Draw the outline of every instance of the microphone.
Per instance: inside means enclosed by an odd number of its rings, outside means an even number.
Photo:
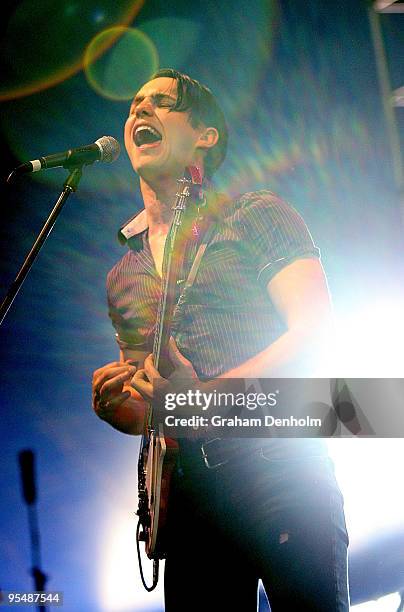
[[[98,161],[109,163],[114,161],[119,157],[120,151],[120,146],[118,141],[114,138],[110,136],[103,136],[92,144],[45,156],[22,164],[13,170],[6,181],[11,182],[16,175],[39,171],[43,169],[58,167],[63,167],[68,169],[77,166],[88,165]]]

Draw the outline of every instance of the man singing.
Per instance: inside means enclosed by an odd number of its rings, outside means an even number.
[[[261,441],[239,440],[239,445],[222,438],[205,447],[205,458],[198,440],[179,440],[179,453],[173,475],[169,501],[167,556],[165,570],[165,604],[167,612],[237,610],[256,612],[258,579],[263,581],[272,611],[342,612],[349,609],[347,582],[347,536],[341,495],[323,441],[315,439],[271,439]],[[298,212],[269,191],[247,193],[231,201],[206,188],[207,211],[214,210],[215,224],[188,299],[182,305],[171,334],[170,357],[174,370],[168,378],[194,381],[292,376],[298,366],[309,362],[311,348],[330,320],[330,300],[318,250]],[[125,146],[135,172],[139,175],[144,209],[121,228],[120,237],[129,250],[109,273],[107,282],[109,311],[121,350],[120,360],[97,369],[93,377],[93,407],[98,416],[120,431],[135,435],[143,432],[146,405],[153,397],[153,379],[159,376],[150,357],[161,287],[163,253],[178,185],[186,167],[194,164],[208,180],[224,160],[227,144],[227,126],[222,112],[210,89],[172,69],[159,71],[135,95],[125,127]],[[182,249],[185,279],[195,256],[195,236],[191,234]]]

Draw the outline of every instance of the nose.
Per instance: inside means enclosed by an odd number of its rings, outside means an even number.
[[[139,117],[146,116],[150,116],[154,113],[154,108],[150,98],[146,97],[137,105],[136,110],[136,116]]]

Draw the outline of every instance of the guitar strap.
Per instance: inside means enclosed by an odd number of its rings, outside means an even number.
[[[212,222],[204,234],[201,242],[199,246],[190,270],[175,307],[173,314],[173,321],[177,318],[181,307],[185,302],[187,298],[187,295],[192,287],[196,278],[202,258],[210,241],[213,236],[217,226],[216,222]]]
[[[184,286],[181,292],[174,312],[176,314],[178,309],[185,301],[186,295],[193,285],[203,256],[207,247],[227,209],[231,203],[231,199],[227,194],[219,192],[209,191],[205,197],[205,206],[210,210],[207,220],[208,226],[205,230],[203,236]],[[208,220],[210,218],[210,225]]]

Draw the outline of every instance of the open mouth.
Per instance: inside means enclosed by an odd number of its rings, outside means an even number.
[[[142,125],[137,128],[134,137],[135,146],[140,147],[144,145],[150,145],[159,143],[162,139],[161,134],[154,128],[150,126],[146,125]]]

